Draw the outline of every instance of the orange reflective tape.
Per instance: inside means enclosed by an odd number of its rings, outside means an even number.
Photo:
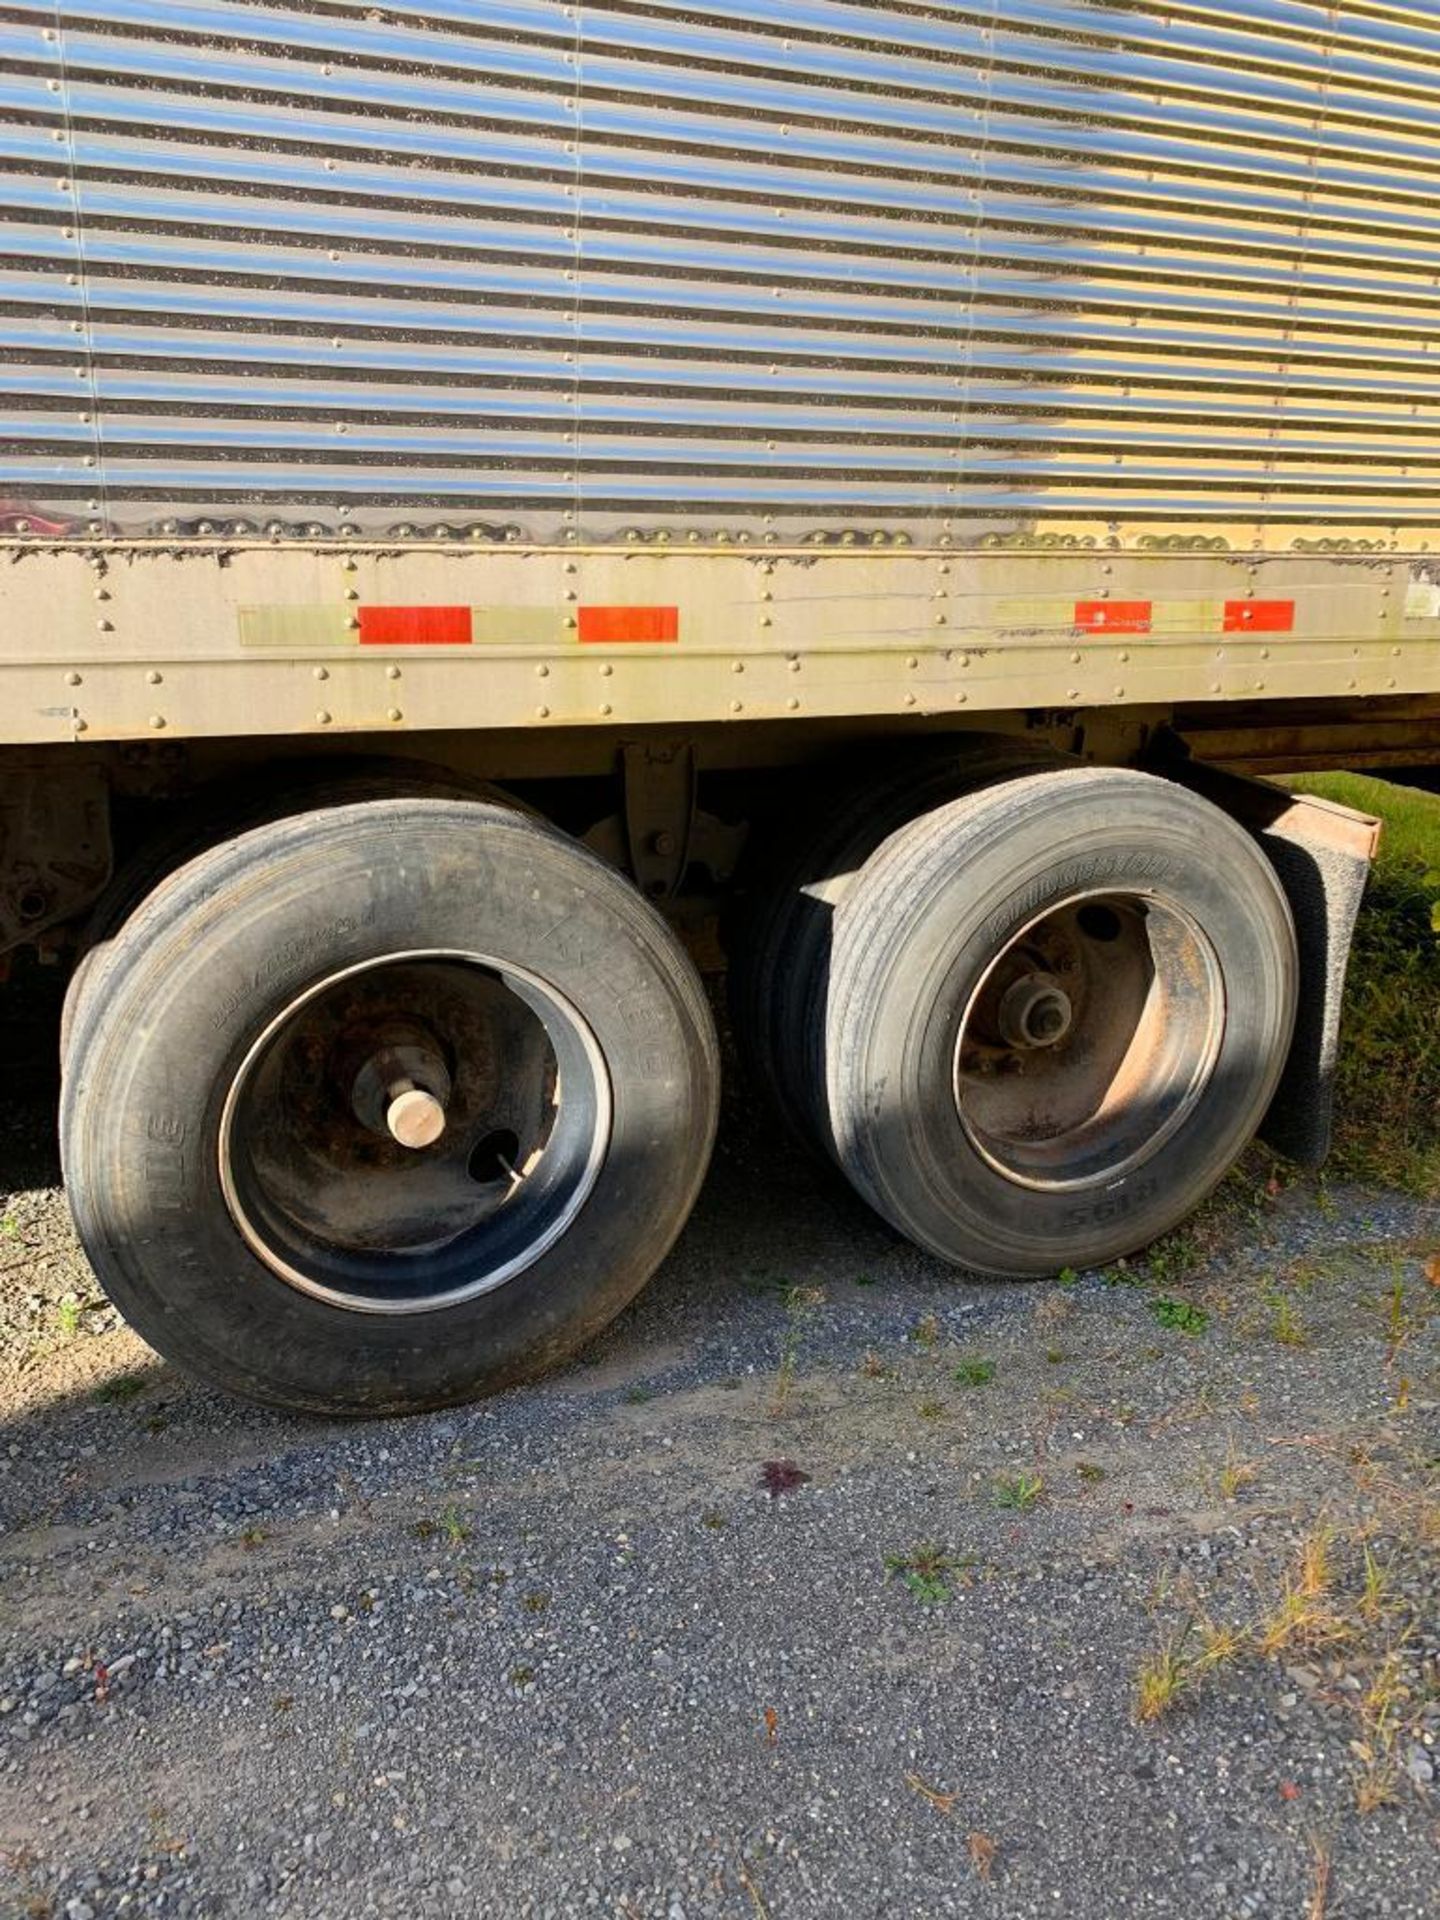
[[[410,607],[366,606],[359,609],[359,640],[361,645],[386,646],[422,645],[469,645],[472,640],[472,615],[469,606],[449,607],[426,606]]]
[[[672,606],[580,606],[578,613],[578,638],[584,644],[673,643],[679,639],[678,607]]]
[[[1244,600],[1226,602],[1224,612],[1224,631],[1229,632],[1292,632],[1295,624],[1295,603],[1291,600]]]
[[[1153,607],[1150,601],[1082,601],[1075,604],[1074,625],[1082,631],[1126,634],[1149,633],[1152,627]]]

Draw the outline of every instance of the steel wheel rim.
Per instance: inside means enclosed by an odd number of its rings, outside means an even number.
[[[1208,937],[1184,907],[1153,892],[1118,888],[1075,893],[1035,916],[1009,938],[968,998],[953,1044],[952,1081],[956,1110],[968,1141],[992,1169],[1009,1181],[1037,1192],[1073,1192],[1120,1184],[1155,1155],[1189,1120],[1212,1081],[1225,1031],[1225,994],[1220,964]]]
[[[609,1149],[614,1098],[602,1051],[588,1024],[568,997],[527,970],[485,954],[455,949],[416,949],[384,955],[326,975],[280,1009],[249,1047],[228,1087],[217,1134],[220,1183],[231,1217],[246,1244],[271,1272],[298,1291],[339,1309],[394,1316],[458,1306],[519,1279],[565,1234],[591,1195]],[[447,1133],[434,1145],[412,1150],[390,1134],[364,1075],[399,1025],[415,1023],[449,1052]],[[348,1052],[398,993],[403,1003],[371,1052]]]

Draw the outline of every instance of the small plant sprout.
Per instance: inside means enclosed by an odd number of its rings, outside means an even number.
[[[786,1321],[770,1410],[771,1417],[782,1418],[788,1410],[798,1366],[800,1345],[805,1325],[825,1296],[820,1289],[791,1285],[785,1293]]]
[[[1178,1632],[1167,1635],[1156,1648],[1142,1659],[1136,1677],[1135,1700],[1135,1717],[1142,1723],[1154,1722],[1170,1711],[1190,1685],[1195,1669],[1195,1662],[1187,1653],[1187,1643],[1193,1630],[1193,1622],[1188,1622]]]
[[[1206,1670],[1231,1663],[1245,1651],[1248,1644],[1248,1637],[1243,1628],[1230,1623],[1218,1623],[1204,1618],[1199,1625],[1200,1652],[1195,1663],[1197,1670]]]
[[[937,1316],[932,1313],[923,1316],[910,1331],[909,1337],[912,1342],[927,1351],[931,1351],[939,1344],[942,1334],[941,1324]]]
[[[1332,1561],[1333,1531],[1324,1523],[1308,1534],[1302,1543],[1295,1571],[1285,1578],[1279,1598],[1257,1625],[1255,1639],[1259,1652],[1270,1657],[1296,1646],[1314,1650],[1340,1643],[1351,1637],[1352,1627],[1338,1615],[1330,1603],[1329,1594],[1333,1576]]]
[[[68,1340],[73,1338],[79,1333],[81,1306],[80,1301],[72,1296],[67,1296],[56,1305],[56,1321],[61,1336]]]
[[[471,1538],[471,1529],[464,1520],[458,1508],[452,1504],[443,1511],[439,1518],[438,1527],[452,1547],[458,1548]]]
[[[918,1411],[921,1418],[928,1420],[935,1420],[943,1417],[945,1410],[944,1402],[934,1398],[925,1398],[920,1401]]]
[[[992,1499],[996,1507],[1026,1513],[1035,1506],[1044,1492],[1044,1482],[1041,1474],[1021,1471],[1011,1474],[998,1476],[993,1484]]]
[[[958,1562],[945,1550],[931,1541],[917,1546],[906,1553],[886,1556],[885,1566],[889,1576],[900,1578],[909,1592],[924,1605],[942,1604],[953,1597],[952,1575],[958,1570]]]
[[[1234,1502],[1241,1492],[1255,1481],[1258,1470],[1254,1462],[1240,1457],[1232,1440],[1227,1448],[1226,1458],[1219,1471],[1218,1484],[1221,1497],[1228,1502]]]
[[[1361,1614],[1368,1624],[1377,1625],[1383,1620],[1390,1604],[1390,1577],[1387,1569],[1378,1560],[1368,1542],[1364,1548],[1364,1584],[1360,1604]]]
[[[973,1358],[962,1361],[955,1369],[953,1377],[958,1383],[970,1387],[981,1387],[989,1384],[994,1380],[996,1372],[996,1363],[990,1358]]]
[[[1151,1312],[1159,1325],[1169,1330],[1177,1331],[1193,1337],[1203,1333],[1208,1325],[1209,1315],[1205,1310],[1189,1302],[1165,1296],[1151,1298],[1148,1303]]]
[[[1294,1348],[1302,1348],[1308,1345],[1309,1336],[1302,1317],[1292,1297],[1285,1292],[1273,1291],[1266,1297],[1271,1313],[1270,1327],[1271,1335],[1280,1344]]]

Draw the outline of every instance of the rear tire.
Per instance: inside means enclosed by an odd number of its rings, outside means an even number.
[[[553,1366],[601,1329],[644,1284],[684,1224],[709,1160],[719,1076],[712,1023],[694,969],[662,921],[626,882],[574,842],[531,818],[473,801],[395,800],[322,810],[252,830],[180,868],[121,927],[79,1011],[62,1098],[62,1157],[77,1231],[103,1285],[135,1328],[176,1365],[222,1389],[285,1408],[349,1414],[414,1411],[477,1396]],[[448,1131],[430,1144],[434,1109],[443,1108]]]
[[[1221,1179],[1260,1125],[1286,1060],[1295,1018],[1297,965],[1294,930],[1279,879],[1249,835],[1211,804],[1160,778],[1111,768],[1046,772],[962,797],[899,830],[872,857],[834,912],[822,1082],[811,1086],[836,1158],[858,1192],[897,1230],[950,1262],[1016,1278],[1103,1263],[1151,1241],[1181,1221]]]
[[[823,1095],[826,1014],[833,917],[874,850],[901,827],[956,796],[1068,762],[1054,752],[1010,736],[975,735],[959,746],[915,747],[889,774],[823,792],[807,818],[788,834],[753,883],[755,904],[736,932],[729,974],[729,1003],[736,1041],[748,1074],[796,1140],[829,1163],[828,1113]]]

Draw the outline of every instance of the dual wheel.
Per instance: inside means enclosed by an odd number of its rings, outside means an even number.
[[[719,1073],[712,1021],[694,970],[665,923],[619,874],[545,823],[490,799],[420,791],[266,818],[177,866],[99,941],[71,992],[61,1137],[70,1202],[85,1249],[118,1307],[163,1354],[213,1384],[277,1405],[333,1412],[411,1411],[487,1392],[559,1361],[605,1325],[644,1284],[682,1227],[708,1165]],[[782,1110],[892,1226],[945,1258],[998,1274],[1035,1274],[1110,1257],[1164,1232],[1220,1177],[1258,1124],[1284,1062],[1294,1004],[1294,940],[1282,893],[1254,843],[1204,801],[1147,776],[1022,762],[1003,746],[877,787],[803,848],[735,962],[741,1043]]]

